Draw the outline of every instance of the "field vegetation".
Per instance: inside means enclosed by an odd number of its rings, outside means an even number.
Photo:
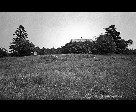
[[[10,57],[0,58],[0,99],[19,100],[31,100],[35,99],[40,100],[49,100],[60,99],[64,100],[83,99],[92,99],[90,100],[97,99],[135,99],[136,97],[136,57],[132,56],[124,56],[114,55],[108,56],[98,55],[76,54],[71,54],[61,55],[57,55],[57,57],[50,55],[35,56],[17,57]]]

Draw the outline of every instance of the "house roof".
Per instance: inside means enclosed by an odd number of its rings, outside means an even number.
[[[79,42],[90,41],[94,41],[91,39],[71,39],[72,42]]]

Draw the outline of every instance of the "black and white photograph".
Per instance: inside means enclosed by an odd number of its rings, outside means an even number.
[[[135,100],[136,98],[136,12],[0,12],[0,100]]]

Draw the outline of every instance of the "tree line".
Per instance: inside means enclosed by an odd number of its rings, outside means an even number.
[[[28,40],[28,35],[25,29],[21,24],[17,29],[13,35],[15,36],[10,44],[9,48],[10,50],[8,54],[8,51],[4,48],[0,48],[0,57],[13,56],[19,56],[17,57],[25,56],[29,56],[34,54],[34,52],[37,52],[38,55],[55,54],[72,54],[70,53],[77,54],[101,54],[105,55],[114,53],[117,54],[126,54],[124,55],[135,54],[136,56],[136,49],[128,49],[128,45],[129,46],[133,44],[133,42],[131,39],[127,40],[121,38],[120,36],[120,32],[117,31],[115,27],[115,25],[112,25],[107,28],[103,28],[106,30],[104,34],[101,34],[92,41],[89,41],[87,40],[83,42],[74,42],[70,41],[70,42],[65,44],[65,45],[55,49],[54,47],[49,49],[50,48],[39,48],[39,47],[34,45],[33,43]]]

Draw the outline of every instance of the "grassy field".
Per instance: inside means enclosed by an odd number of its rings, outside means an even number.
[[[129,99],[136,99],[136,57],[132,56],[108,55],[110,56],[94,55],[90,55],[84,54],[80,55],[76,54],[68,54],[66,55],[56,55],[57,57],[53,56],[49,56],[45,55],[41,56],[14,57],[0,58],[0,99],[13,100],[71,100],[76,99],[85,100],[83,99],[96,100]]]

